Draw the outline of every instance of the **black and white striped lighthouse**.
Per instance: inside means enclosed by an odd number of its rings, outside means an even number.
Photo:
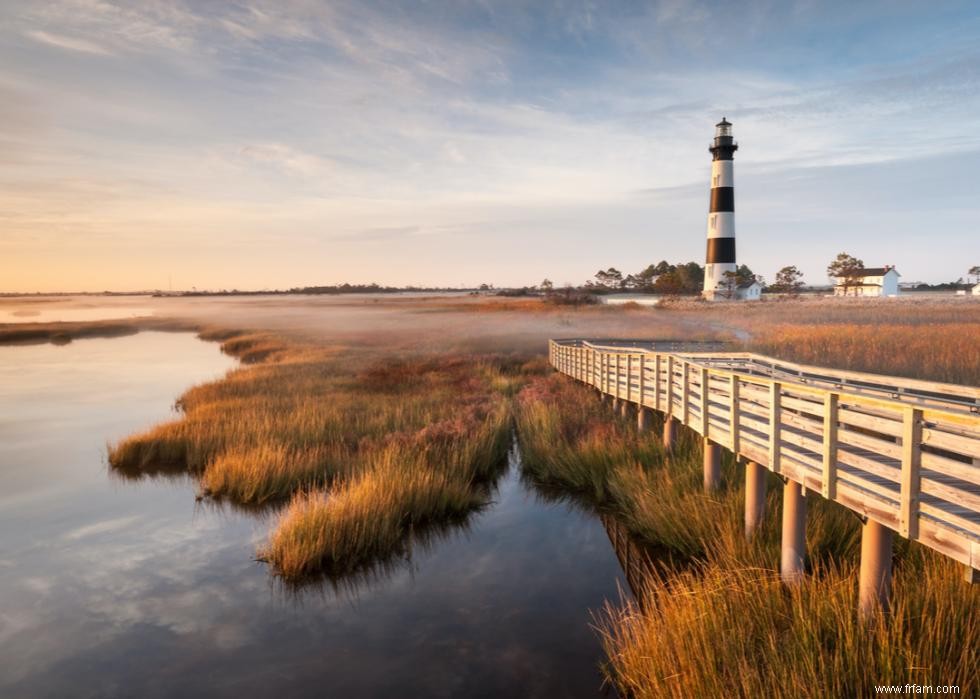
[[[734,187],[733,156],[738,147],[733,138],[731,129],[732,124],[724,118],[717,124],[713,142],[709,149],[713,156],[707,234],[707,245],[703,295],[707,300],[734,297],[734,276],[726,276],[726,272],[736,273],[734,211]]]

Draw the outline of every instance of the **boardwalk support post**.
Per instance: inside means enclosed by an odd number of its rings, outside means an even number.
[[[750,540],[762,524],[765,515],[767,482],[766,469],[757,462],[751,461],[746,463],[745,480],[745,530],[746,538]]]
[[[663,429],[663,447],[665,452],[670,453],[673,451],[676,440],[677,426],[677,420],[673,416],[668,414],[664,422]]]
[[[641,405],[638,407],[637,414],[637,427],[638,431],[643,432],[649,429],[651,422],[651,411]]]
[[[867,518],[862,527],[859,590],[859,614],[863,617],[867,617],[878,611],[888,613],[892,571],[892,545],[893,531],[873,520]]]
[[[806,498],[805,491],[802,485],[791,480],[787,480],[783,489],[782,531],[781,544],[781,564],[780,571],[783,582],[787,584],[795,584],[803,577],[805,570],[805,544]]]
[[[716,491],[720,488],[721,480],[721,446],[706,438],[703,441],[703,483],[705,492],[710,493]]]
[[[629,414],[629,400],[623,399],[620,404],[620,415],[624,418],[628,418]]]

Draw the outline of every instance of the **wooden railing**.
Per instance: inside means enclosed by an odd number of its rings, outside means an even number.
[[[556,369],[619,400],[658,411],[732,452],[896,532],[957,560],[973,571],[980,568],[980,388],[935,383],[799,365],[753,354],[691,351],[647,343],[554,340],[549,343],[550,362]]]

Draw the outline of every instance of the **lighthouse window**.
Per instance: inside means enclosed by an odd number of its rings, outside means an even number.
[[[717,226],[717,221],[716,216],[712,215],[711,218],[710,225],[712,230],[716,230]]]
[[[713,186],[717,187],[719,184],[720,179],[720,175],[715,174],[713,178]]]

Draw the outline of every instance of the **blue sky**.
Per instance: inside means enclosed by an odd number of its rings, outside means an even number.
[[[703,261],[712,127],[725,114],[742,146],[735,159],[738,259],[771,280],[779,267],[795,263],[812,283],[822,283],[828,261],[844,249],[871,265],[896,264],[906,280],[952,280],[980,261],[978,156],[980,152],[980,5],[973,3],[663,2],[649,3],[537,2],[112,2],[108,0],[5,1],[0,8],[0,290],[15,291],[174,288],[255,288],[370,281],[392,284],[534,284],[543,278],[580,284],[601,266],[636,271],[659,259]]]

